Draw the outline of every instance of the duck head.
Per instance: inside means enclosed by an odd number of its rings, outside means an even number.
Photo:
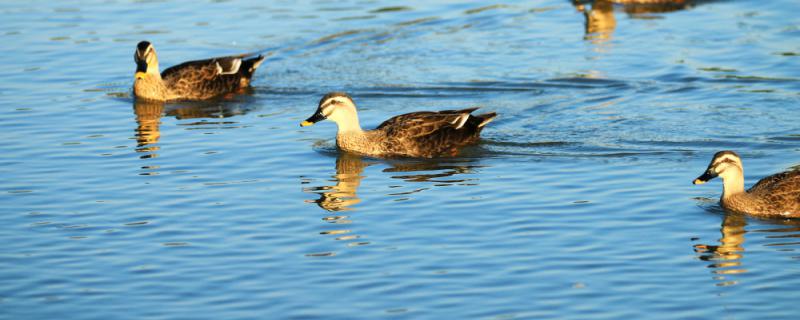
[[[160,75],[157,56],[154,48],[150,42],[146,41],[142,41],[137,44],[137,48],[134,54],[134,60],[137,66],[135,77],[136,80],[145,79],[149,75]]]
[[[340,131],[346,131],[360,129],[358,118],[354,101],[348,94],[341,92],[332,92],[325,95],[319,102],[317,110],[311,117],[300,123],[301,127],[310,126],[320,121],[328,119],[338,124]]]
[[[743,176],[743,169],[741,160],[738,154],[732,151],[720,151],[715,154],[712,159],[705,172],[694,180],[693,184],[697,185],[702,184],[718,176],[724,180],[729,179],[729,180],[738,179]]]

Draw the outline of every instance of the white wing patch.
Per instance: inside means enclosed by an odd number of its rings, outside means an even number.
[[[470,115],[469,113],[465,113],[460,115],[450,123],[456,125],[455,129],[459,129],[462,128],[468,119]]]
[[[217,74],[223,75],[226,74],[236,74],[238,71],[241,65],[241,59],[237,59],[239,58],[233,60],[230,70],[225,71],[219,63],[220,62],[215,62],[217,70]]]
[[[493,121],[495,117],[490,117],[490,118],[483,120],[478,126],[478,128],[480,128],[484,126]]]

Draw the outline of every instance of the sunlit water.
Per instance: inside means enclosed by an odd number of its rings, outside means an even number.
[[[732,149],[743,155],[747,184],[800,163],[800,22],[797,1],[701,1],[665,9],[551,0],[494,4],[419,1],[399,6],[390,2],[158,2],[17,2],[1,4],[3,57],[0,61],[0,123],[2,127],[0,197],[0,319],[372,319],[376,318],[439,319],[653,319],[657,318],[796,319],[800,281],[800,223],[726,216],[716,201],[722,189],[718,180],[703,186],[690,185],[717,150]],[[480,106],[501,115],[483,131],[484,141],[456,158],[433,160],[382,160],[342,154],[334,148],[335,125],[327,121],[302,130],[297,124],[313,112],[321,95],[332,90],[345,90],[355,97],[364,128],[403,112]],[[270,56],[255,76],[252,93],[221,101],[170,104],[134,103],[130,95],[135,43],[145,39],[155,43],[163,68],[186,60],[253,51]]]

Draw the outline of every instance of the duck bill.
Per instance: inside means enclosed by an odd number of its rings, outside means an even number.
[[[300,126],[303,127],[310,126],[318,122],[326,119],[326,117],[319,111],[316,112],[316,113],[304,121],[300,123]]]
[[[698,185],[703,184],[716,177],[716,175],[714,174],[709,173],[709,171],[706,171],[704,174],[696,178],[693,182],[694,185]]]

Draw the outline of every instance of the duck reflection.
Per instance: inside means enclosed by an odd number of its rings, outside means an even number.
[[[444,179],[449,177],[461,174],[471,173],[473,169],[479,167],[475,165],[468,165],[464,163],[445,164],[437,162],[426,162],[394,163],[392,168],[385,169],[384,172],[398,172],[407,174],[392,176],[392,178],[401,179],[410,182],[433,182],[437,186],[443,186],[453,184],[462,184],[469,185],[474,179]],[[415,172],[425,172],[427,171],[435,171],[435,173],[412,173]]]
[[[139,158],[152,158],[157,156],[156,152],[160,148],[156,145],[160,137],[160,130],[159,128],[164,108],[164,103],[156,101],[134,101],[134,111],[136,119],[137,127],[135,131],[135,138],[137,142],[136,152],[147,153]]]
[[[616,20],[614,14],[615,5],[628,15],[635,18],[640,17],[644,18],[646,14],[663,13],[688,9],[704,2],[711,2],[712,0],[703,1],[695,0],[584,0],[571,0],[573,6],[579,11],[584,13],[585,21],[585,30],[584,39],[597,43],[605,42],[610,39],[616,27]]]
[[[791,239],[800,237],[800,221],[787,220],[783,221],[768,221],[774,224],[787,227],[754,230],[746,231],[747,221],[747,216],[736,214],[726,214],[721,224],[719,245],[698,244],[693,246],[700,260],[711,262],[707,267],[712,268],[713,279],[717,281],[716,286],[729,286],[738,284],[738,280],[732,279],[732,275],[747,273],[747,268],[742,263],[745,250],[745,234],[750,233],[769,233],[766,239]],[[778,240],[780,242],[769,243],[764,246],[779,247],[784,251],[795,251],[791,246],[800,246],[800,242],[785,242]]]
[[[360,156],[344,153],[337,157],[335,166],[336,174],[333,176],[335,185],[331,186],[323,186],[307,188],[303,191],[320,194],[319,198],[309,202],[314,202],[321,208],[330,212],[335,212],[352,210],[351,206],[361,202],[356,193],[364,176],[362,175],[364,168],[372,164],[363,160]],[[325,219],[329,221],[337,220],[339,219]]]
[[[357,193],[362,181],[365,177],[363,173],[366,167],[379,163],[384,163],[390,165],[383,172],[408,174],[395,175],[390,177],[407,182],[429,182],[436,186],[444,186],[453,184],[470,185],[477,185],[476,179],[453,179],[452,176],[472,172],[476,165],[471,164],[472,160],[450,160],[446,163],[434,160],[380,160],[368,158],[353,154],[342,152],[337,157],[335,164],[335,173],[329,181],[335,184],[303,188],[303,192],[320,195],[317,199],[307,200],[308,203],[316,203],[319,207],[332,214],[321,218],[327,223],[339,225],[348,225],[352,223],[351,216],[343,213],[352,212],[361,201]],[[363,238],[361,234],[356,234],[349,228],[344,227],[324,231],[319,233],[325,235],[336,235],[335,240],[351,241]],[[413,188],[409,191],[400,191],[385,195],[390,197],[403,196],[397,201],[408,200],[407,195],[429,189],[430,188]],[[369,242],[349,242],[347,246],[357,246],[369,244]],[[394,185],[390,188],[396,189],[404,187],[404,185]],[[333,255],[333,253],[325,253],[324,255]]]
[[[246,101],[242,102],[238,101],[223,100],[221,101],[200,101],[184,102],[180,104],[169,104],[166,110],[166,115],[174,117],[179,120],[201,118],[219,119],[242,115],[254,110],[253,104]],[[252,89],[241,91],[244,93],[252,93]]]
[[[582,4],[584,3],[575,3],[581,1],[573,1],[577,10],[583,12],[585,20],[584,21],[585,32],[584,37],[585,40],[590,40],[594,42],[602,42],[610,39],[613,32],[616,26],[616,20],[613,13],[613,5],[610,1],[599,0],[592,3]]]
[[[743,244],[745,240],[745,234],[746,218],[741,215],[726,215],[723,220],[720,231],[722,236],[719,240],[719,245],[696,244],[693,249],[699,254],[699,260],[712,262],[708,267],[713,269],[714,279],[720,281],[717,286],[726,286],[738,283],[736,280],[727,280],[726,275],[738,274],[748,272],[741,264],[744,250]]]
[[[157,145],[161,136],[160,129],[162,115],[170,116],[180,120],[198,118],[226,118],[247,113],[253,109],[237,104],[232,101],[190,102],[179,104],[165,104],[164,102],[135,99],[133,103],[133,108],[137,125],[135,132],[135,138],[137,142],[136,152],[145,154],[139,157],[143,159],[158,157],[157,151],[161,148]],[[236,122],[214,122],[204,121],[187,125],[229,124],[233,124]]]

